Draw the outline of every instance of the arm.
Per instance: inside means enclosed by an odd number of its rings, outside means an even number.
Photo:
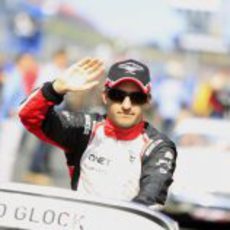
[[[90,89],[98,83],[95,79],[103,73],[103,64],[96,59],[85,59],[70,67],[63,76],[58,78],[52,83],[45,83],[43,87],[32,94],[30,96],[22,105],[19,112],[20,119],[26,128],[40,138],[45,141],[63,148],[66,150],[78,142],[82,142],[80,136],[84,131],[85,118],[84,114],[79,114],[76,116],[68,112],[57,112],[53,109],[54,105],[59,104],[63,99],[64,94],[71,91],[77,91]],[[79,81],[74,79],[82,76],[87,78],[79,84]]]
[[[20,106],[19,116],[24,126],[32,133],[42,140],[67,150],[69,146],[73,146],[73,144],[80,138],[76,138],[76,135],[80,137],[84,130],[84,121],[85,123],[84,115],[80,113],[76,116],[66,111],[64,112],[56,112],[53,107],[58,104],[63,100],[63,96],[59,95],[53,90],[52,83],[48,82],[40,89],[31,94],[29,98]]]
[[[165,143],[164,141],[155,147],[153,143],[153,148],[149,155],[144,157],[143,162],[142,169],[142,173],[140,181],[140,189],[139,194],[135,197],[133,201],[147,205],[164,204],[167,196],[167,192],[170,185],[173,181],[172,179],[176,164],[176,158],[177,154],[175,146],[172,142]]]

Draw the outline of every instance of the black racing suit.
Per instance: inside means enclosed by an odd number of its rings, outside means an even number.
[[[114,140],[110,137],[106,136],[103,131],[106,117],[98,114],[79,113],[75,114],[67,111],[58,112],[54,110],[54,106],[62,102],[63,96],[56,93],[53,88],[52,83],[47,82],[42,87],[31,94],[21,106],[19,113],[20,118],[25,127],[31,132],[44,141],[59,147],[64,150],[71,179],[71,186],[73,190],[78,190],[81,179],[84,188],[84,181],[89,179],[90,183],[95,183],[92,187],[100,184],[100,174],[104,178],[109,178],[107,174],[112,167],[117,169],[113,175],[114,180],[108,180],[115,189],[116,183],[120,185],[116,176],[118,175],[123,180],[122,175],[130,175],[125,170],[133,170],[133,175],[139,176],[137,185],[134,178],[130,183],[129,178],[124,182],[124,186],[128,193],[132,190],[132,195],[127,197],[131,200],[148,205],[152,205],[156,203],[163,204],[167,197],[167,192],[169,187],[173,180],[173,173],[175,169],[175,164],[177,152],[174,143],[165,136],[159,132],[147,122],[144,122],[144,128],[142,133],[135,139],[130,141]],[[124,167],[124,171],[120,172],[119,167],[123,167],[118,165],[114,167],[113,161],[117,157],[118,153],[114,154],[115,150],[119,152],[123,151],[122,148],[128,151],[124,150],[124,154],[129,154],[130,152],[135,155],[127,157],[127,161]],[[111,143],[111,149],[103,150],[103,142]],[[87,172],[94,169],[93,173],[98,173],[99,177],[90,178],[86,178],[93,174]],[[136,167],[131,165],[137,159]],[[130,191],[127,186],[127,180],[130,184]],[[105,155],[110,153],[110,158]],[[121,159],[126,159],[123,154]],[[105,184],[105,189],[110,186]],[[119,144],[119,151],[116,149]],[[97,129],[100,125],[102,127]]]

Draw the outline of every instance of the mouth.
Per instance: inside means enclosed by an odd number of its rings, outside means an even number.
[[[118,113],[118,115],[124,118],[130,118],[134,116],[134,114]]]

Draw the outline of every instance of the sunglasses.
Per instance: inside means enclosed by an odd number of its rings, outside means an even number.
[[[151,96],[141,92],[133,92],[129,93],[119,89],[113,88],[107,88],[107,95],[109,99],[115,102],[117,102],[122,103],[127,96],[129,97],[132,104],[138,105],[142,105],[146,103],[150,97]]]

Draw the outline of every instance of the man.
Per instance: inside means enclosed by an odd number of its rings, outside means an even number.
[[[128,60],[116,63],[110,68],[105,84],[105,88],[102,97],[108,113],[104,116],[97,114],[87,114],[79,113],[74,115],[66,111],[58,113],[52,107],[60,103],[67,92],[75,92],[88,90],[97,85],[104,72],[104,65],[99,59],[86,58],[71,67],[60,77],[53,82],[48,82],[40,89],[32,94],[22,106],[19,115],[26,128],[43,140],[60,147],[65,151],[71,177],[71,186],[81,194],[137,202],[148,205],[164,204],[169,186],[172,182],[172,176],[175,168],[176,150],[175,146],[168,138],[161,134],[148,123],[143,120],[144,107],[150,102],[150,79],[148,67],[134,60]]]

